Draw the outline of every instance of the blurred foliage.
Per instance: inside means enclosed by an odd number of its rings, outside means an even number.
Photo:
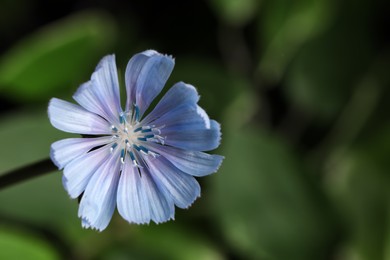
[[[116,213],[108,229],[101,233],[82,229],[77,214],[77,202],[69,199],[61,184],[61,172],[55,172],[0,191],[0,259],[9,259],[298,259],[370,260],[390,259],[389,190],[390,181],[388,157],[390,153],[389,96],[390,40],[388,32],[388,16],[389,4],[384,1],[268,0],[225,0],[156,2],[151,6],[133,1],[15,1],[5,0],[0,3],[0,27],[3,37],[0,46],[0,174],[47,157],[52,142],[70,135],[57,131],[48,122],[46,110],[49,98],[54,96],[68,99],[81,83],[88,80],[99,59],[105,54],[117,53],[119,73],[122,77],[127,61],[135,52],[153,48],[176,57],[176,66],[167,85],[182,81],[195,85],[201,96],[200,103],[211,117],[221,122],[223,135],[221,147],[214,152],[227,157],[218,173],[199,180],[202,185],[202,196],[188,211],[177,210],[175,221],[160,225],[137,226],[128,224]]]
[[[0,85],[4,90],[15,98],[29,101],[40,100],[45,100],[63,89],[72,85],[78,84],[88,76],[84,68],[94,69],[91,64],[97,63],[101,56],[107,52],[108,48],[115,38],[115,26],[111,17],[103,13],[95,12],[86,12],[77,14],[57,22],[41,29],[37,32],[23,40],[8,51],[0,60]]]

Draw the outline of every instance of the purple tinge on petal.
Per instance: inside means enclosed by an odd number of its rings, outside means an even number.
[[[173,147],[156,144],[149,144],[150,149],[158,153],[163,156],[179,169],[184,172],[191,175],[199,177],[205,176],[216,172],[219,168],[224,158],[223,156],[217,155],[211,155],[203,152],[197,151],[193,151],[185,150]]]
[[[153,50],[148,50],[143,52],[142,52],[135,55],[130,59],[127,65],[125,75],[125,80],[127,95],[126,110],[129,110],[134,103],[136,102],[136,83],[138,79],[140,73],[147,60],[151,57],[157,55],[159,55],[159,53]]]
[[[141,179],[141,188],[144,189],[150,210],[151,215],[151,219],[156,223],[162,223],[174,218],[174,203],[169,193],[164,186],[159,185],[151,178],[151,174],[146,166],[140,169],[141,176],[140,181]]]
[[[64,169],[64,175],[65,179],[63,183],[67,191],[71,198],[77,198],[85,189],[91,178],[95,173],[97,169],[103,165],[106,165],[108,157],[111,155],[110,150],[110,146],[104,146],[100,148],[87,153],[75,159],[66,165]]]
[[[208,151],[216,149],[219,146],[221,137],[220,124],[213,120],[210,120],[210,128],[203,128],[179,126],[173,127],[165,127],[161,129],[161,136],[166,137],[165,144],[179,148],[196,151]]]
[[[200,187],[198,182],[193,176],[186,174],[178,169],[162,156],[155,158],[151,158],[149,157],[146,159],[150,170],[150,173],[156,183],[160,186],[164,186],[171,196],[174,202],[178,207],[183,208],[188,208],[200,195]]]
[[[106,163],[100,166],[93,175],[89,182],[81,200],[78,214],[82,221],[83,226],[87,228],[91,227],[92,228],[101,231],[107,227],[112,217],[116,204],[116,197],[119,178],[120,170],[119,149],[116,149],[110,156]]]
[[[120,178],[119,183],[117,197],[117,203],[118,211],[123,218],[130,223],[143,224],[149,223],[152,219],[150,206],[149,203],[149,199],[145,188],[137,167],[134,167],[130,161],[126,161],[123,168]]]
[[[145,124],[149,124],[151,121],[155,120],[164,115],[175,109],[184,105],[191,106],[195,105],[199,100],[199,96],[195,88],[191,85],[181,82],[175,84],[172,88],[169,89],[156,106],[152,111],[152,112],[145,116],[142,122]]]
[[[99,116],[95,114],[90,112],[79,106],[56,98],[52,98],[49,103],[48,111],[49,119],[52,125],[58,129],[67,132],[74,133],[95,135],[104,134],[110,134],[110,124],[105,120]]]
[[[112,136],[104,136],[106,137],[94,138],[70,138],[61,140],[54,142],[51,146],[50,156],[52,160],[59,169],[61,169],[67,165],[70,162],[76,158],[86,153],[90,150],[95,147],[101,146],[106,144],[112,142]]]
[[[114,55],[106,55],[100,62],[96,68],[95,72],[91,75],[91,83],[93,86],[92,90],[95,94],[90,96],[93,96],[105,112],[109,116],[112,123],[118,121],[118,116],[122,111],[120,100],[119,82],[118,80],[117,69]]]
[[[91,81],[88,81],[80,86],[76,92],[73,96],[74,100],[84,108],[89,111],[98,115],[110,122],[113,123],[118,121],[118,116],[114,116],[107,106],[105,98],[98,89],[98,86]]]
[[[220,125],[215,120],[210,120],[206,113],[197,104],[189,105],[185,104],[185,105],[180,106],[151,122],[151,124],[156,125],[161,131],[160,136],[164,137],[165,144],[184,149],[199,151],[207,151],[215,149],[219,146],[221,137]]]
[[[138,106],[140,117],[141,117],[154,99],[161,91],[172,71],[174,66],[174,60],[170,57],[151,50],[136,55],[130,60],[126,70],[126,83],[128,99],[127,102],[126,109],[129,109],[134,103]]]

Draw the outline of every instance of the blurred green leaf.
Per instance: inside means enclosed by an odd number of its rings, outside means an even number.
[[[98,236],[96,236],[96,232],[87,230],[83,233],[89,233],[91,237],[85,237],[79,241],[76,246],[79,251],[83,251],[84,255],[79,258],[96,259],[158,259],[189,260],[195,259],[216,260],[223,259],[222,255],[209,239],[200,233],[194,226],[188,225],[175,221],[168,222],[161,225],[152,224],[144,226],[140,225],[130,225],[116,213],[108,229]]]
[[[0,192],[0,214],[31,223],[39,224],[52,227],[61,230],[66,234],[73,232],[73,228],[80,228],[79,220],[77,217],[77,203],[69,198],[62,186],[61,173],[56,172],[42,176],[8,188]],[[49,158],[50,144],[55,141],[70,136],[51,126],[47,117],[45,109],[42,111],[28,112],[13,114],[6,118],[2,118],[0,122],[0,142],[4,148],[0,150],[0,175],[5,172],[45,158]]]
[[[43,100],[56,94],[67,87],[77,85],[84,81],[101,56],[106,53],[115,39],[115,32],[116,28],[111,17],[105,13],[99,12],[83,12],[55,22],[43,28],[24,39],[12,48],[0,58],[0,88],[15,99],[31,101],[36,100]]]
[[[208,1],[212,8],[216,13],[219,16],[228,23],[239,26],[245,25],[248,22],[255,16],[259,9],[259,7],[262,1],[260,0],[212,0]]]
[[[249,83],[244,79],[236,74],[235,74],[223,69],[222,65],[213,60],[205,59],[201,59],[198,57],[178,57],[176,66],[174,70],[167,86],[172,86],[168,84],[173,84],[179,81],[183,81],[196,87],[201,95],[200,105],[206,109],[209,115],[213,118],[219,118],[226,107],[229,104],[234,100],[237,95],[249,89]]]
[[[285,72],[286,68],[297,52],[306,42],[322,33],[330,24],[333,18],[334,14],[335,5],[334,1],[322,0],[302,0],[298,1],[280,0],[267,1],[262,10],[259,21],[261,30],[259,46],[263,46],[264,50],[258,69],[258,74],[269,81],[279,81]]]
[[[349,233],[350,243],[358,257],[363,260],[380,259],[389,259],[390,255],[390,248],[389,243],[390,233],[389,226],[390,222],[389,213],[390,192],[388,187],[390,186],[390,176],[388,170],[388,156],[390,153],[390,124],[378,130],[370,137],[357,144],[347,152],[335,151],[331,165],[328,169],[325,183],[328,191],[343,217]]]
[[[207,238],[201,236],[195,229],[182,226],[175,222],[171,222],[160,226],[146,227],[140,228],[139,233],[137,233],[136,243],[141,250],[145,251],[150,250],[156,257],[165,259],[190,260],[202,259],[209,260],[215,260],[222,259],[221,254],[214,247]],[[153,249],[149,245],[154,245]]]
[[[0,259],[14,259],[37,260],[50,260],[59,259],[58,254],[43,241],[37,237],[27,233],[10,229],[2,227],[0,229]]]
[[[222,230],[231,246],[240,251],[244,259],[326,259],[326,255],[332,233],[332,224],[326,203],[317,189],[305,174],[305,170],[299,162],[299,157],[295,156],[286,143],[277,136],[247,125],[239,128],[232,127],[237,119],[229,113],[225,125],[230,129],[225,129],[223,145],[221,152],[226,158],[219,172],[211,177],[215,196],[215,221],[219,222]],[[244,102],[236,102],[230,111],[237,111],[243,106]],[[246,114],[248,110],[243,109],[241,113]],[[251,106],[249,101],[247,106]]]

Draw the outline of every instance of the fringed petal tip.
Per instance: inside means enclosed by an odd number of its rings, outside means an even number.
[[[57,170],[62,170],[64,167],[65,166],[61,164],[56,158],[56,153],[54,148],[53,147],[53,143],[50,147],[50,157],[55,166],[59,169]]]

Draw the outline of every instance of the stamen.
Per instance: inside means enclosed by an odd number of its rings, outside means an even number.
[[[161,155],[152,151],[148,151],[148,154],[152,156],[154,158],[156,158]]]
[[[121,112],[119,116],[119,118],[120,124],[124,124],[126,121],[126,120],[125,116],[123,112]]]
[[[111,146],[110,150],[111,154],[113,151],[118,145],[119,144],[115,143]]]
[[[113,125],[112,124],[111,129],[112,131],[116,133],[118,132],[118,129]]]
[[[152,135],[148,135],[144,136],[144,138],[149,139],[149,138],[153,138],[154,136],[154,134],[150,134]]]
[[[129,154],[134,166],[140,168],[142,168],[142,166],[138,164],[138,163],[133,153],[134,152],[128,151]]]
[[[134,106],[134,117],[133,119],[135,122],[139,122],[139,116],[140,112],[139,114],[139,109],[137,105],[136,104],[132,105]]]
[[[145,154],[146,155],[147,155],[149,150],[143,146],[139,146],[139,147],[141,151],[141,153]]]
[[[121,163],[124,164],[125,154],[125,149],[122,149],[121,152]]]
[[[150,128],[146,128],[148,129],[142,129],[142,131],[140,132],[145,133],[150,132],[153,130]]]
[[[142,150],[139,148],[141,147],[139,147],[135,144],[133,144],[133,147],[138,151]]]

